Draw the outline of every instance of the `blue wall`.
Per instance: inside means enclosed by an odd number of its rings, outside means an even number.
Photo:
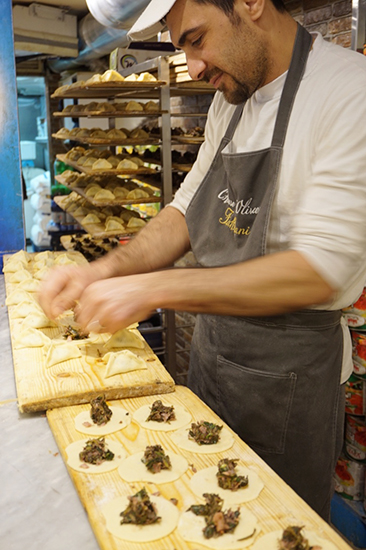
[[[13,36],[12,9],[11,0],[0,0],[0,263],[2,268],[2,258],[4,254],[12,253],[25,247],[23,212],[23,204],[21,178],[17,100],[15,64]]]

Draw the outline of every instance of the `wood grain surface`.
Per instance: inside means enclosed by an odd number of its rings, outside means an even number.
[[[77,359],[68,360],[48,368],[46,362],[46,357],[43,347],[15,349],[14,342],[22,327],[22,319],[12,317],[12,311],[15,306],[8,306],[8,311],[14,370],[20,412],[31,412],[44,410],[51,408],[83,403],[88,403],[93,396],[104,393],[108,399],[118,399],[135,396],[170,392],[174,390],[174,381],[163,365],[147,343],[141,335],[144,345],[143,349],[131,349],[132,352],[141,357],[146,363],[148,369],[128,372],[108,378],[104,378],[106,367],[103,356],[108,350],[102,347],[111,335],[102,335],[100,343],[79,340],[77,345],[81,351],[82,357]],[[62,339],[63,327],[58,327],[40,329],[44,334],[52,339]],[[7,296],[17,288],[17,284],[10,284],[9,279],[11,274],[5,273],[6,292]],[[80,253],[72,251],[67,253],[75,258],[81,258],[86,263],[85,259]],[[5,266],[10,256],[4,256]],[[63,252],[53,254],[59,255]]]
[[[92,475],[78,472],[67,468],[88,515],[91,526],[102,550],[204,550],[204,546],[183,541],[176,529],[171,535],[157,541],[142,544],[127,542],[112,536],[106,529],[104,517],[101,510],[104,504],[120,496],[134,494],[144,486],[150,494],[158,491],[166,499],[176,498],[179,511],[185,511],[190,505],[198,500],[190,488],[189,481],[195,471],[217,464],[218,460],[225,457],[237,458],[260,476],[265,485],[258,498],[243,505],[257,517],[261,531],[260,535],[295,524],[305,525],[307,529],[314,531],[320,536],[333,542],[338,550],[351,550],[350,546],[322,519],[238,437],[234,433],[234,444],[231,449],[223,453],[204,455],[180,450],[174,443],[171,437],[172,432],[158,432],[141,428],[138,424],[133,421],[128,427],[107,437],[121,443],[129,455],[144,450],[147,445],[161,444],[166,452],[170,451],[185,456],[190,466],[188,470],[178,481],[159,485],[150,483],[125,483],[116,471],[105,474]],[[74,419],[81,411],[90,409],[88,404],[47,411],[48,421],[62,456],[66,463],[67,458],[65,450],[68,444],[85,436],[74,429]],[[160,397],[165,405],[182,405],[191,413],[193,421],[206,420],[220,424],[224,424],[209,408],[186,387],[177,385],[174,392]],[[111,403],[115,406],[121,406],[132,413],[143,405],[150,404],[158,397],[139,397]]]

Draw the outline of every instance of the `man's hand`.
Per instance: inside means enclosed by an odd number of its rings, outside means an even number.
[[[134,323],[148,318],[157,306],[154,302],[154,291],[150,283],[150,274],[141,274],[130,276],[112,278],[95,282],[86,287],[79,299],[75,311],[77,322],[86,330],[97,332],[108,332],[113,333]]]
[[[54,319],[68,309],[73,308],[88,285],[98,279],[98,273],[88,265],[86,266],[62,266],[50,270],[47,276],[42,282],[40,290],[38,294],[38,300],[45,313],[50,319]]]

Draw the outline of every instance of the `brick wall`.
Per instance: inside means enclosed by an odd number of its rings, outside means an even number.
[[[352,9],[352,4],[351,0],[343,0],[335,2],[330,2],[326,0],[291,0],[285,1],[286,7],[290,14],[301,24],[310,31],[317,31],[326,39],[347,48],[351,47]]]
[[[329,2],[325,0],[289,0],[286,4],[287,10],[297,21],[310,31],[318,31],[325,39],[347,48],[351,47],[351,23],[352,5],[351,0],[343,0],[335,2]],[[180,385],[186,383],[189,360],[189,349],[195,321],[195,316],[184,312],[176,312],[176,319],[177,331],[176,335],[177,343],[177,381]],[[172,126],[180,126],[186,130],[195,126],[204,126],[206,120],[202,118],[183,117],[185,113],[201,113],[206,112],[212,99],[212,95],[204,95],[200,96],[171,98],[172,113],[181,113],[182,117],[173,117]],[[194,256],[190,252],[177,263],[180,267],[186,266],[191,267],[195,265]]]

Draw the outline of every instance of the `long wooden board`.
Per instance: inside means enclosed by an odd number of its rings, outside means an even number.
[[[350,546],[325,522],[238,437],[233,433],[235,441],[233,447],[224,453],[206,455],[196,454],[180,450],[174,443],[169,432],[163,433],[142,429],[134,421],[127,428],[107,437],[121,443],[129,455],[144,450],[147,445],[161,444],[167,453],[171,452],[184,455],[191,466],[183,476],[175,482],[160,485],[143,483],[130,484],[122,480],[117,471],[106,474],[90,475],[77,472],[69,468],[69,472],[88,515],[91,526],[102,550],[204,550],[204,546],[185,542],[175,530],[171,535],[157,541],[143,544],[125,542],[112,536],[106,529],[105,520],[101,510],[103,505],[119,496],[134,494],[144,486],[150,494],[158,491],[166,499],[176,498],[179,511],[185,511],[189,505],[198,500],[189,487],[189,481],[194,471],[217,464],[218,460],[223,457],[238,458],[260,476],[265,485],[258,498],[245,505],[258,519],[262,534],[296,524],[304,525],[335,544],[338,550],[351,550]],[[65,449],[69,443],[84,437],[74,429],[74,419],[76,415],[91,407],[85,405],[47,411],[48,421],[65,463],[67,459]],[[191,412],[192,421],[206,420],[223,424],[213,412],[186,387],[176,386],[175,392],[160,397],[165,405],[182,405]],[[143,405],[152,403],[157,397],[140,397],[112,403],[123,407],[132,413]]]
[[[12,309],[16,306],[9,306],[8,310],[14,369],[19,408],[21,412],[31,412],[89,402],[92,397],[103,392],[108,399],[118,399],[135,396],[170,392],[174,390],[174,381],[163,365],[145,340],[141,337],[144,344],[144,349],[131,349],[131,351],[142,358],[146,362],[147,370],[138,370],[104,379],[106,367],[103,357],[108,350],[102,347],[110,335],[104,334],[98,343],[80,341],[79,348],[82,354],[81,358],[68,360],[51,367],[47,367],[45,353],[43,348],[28,348],[16,349],[14,345],[15,339],[20,332],[23,319],[12,318]],[[62,339],[63,328],[58,326],[54,328],[38,329],[51,338]],[[18,286],[9,282],[10,274],[5,274],[6,292],[7,296]],[[4,256],[4,265],[9,260],[10,256]],[[76,256],[83,256],[77,252],[70,252]]]

